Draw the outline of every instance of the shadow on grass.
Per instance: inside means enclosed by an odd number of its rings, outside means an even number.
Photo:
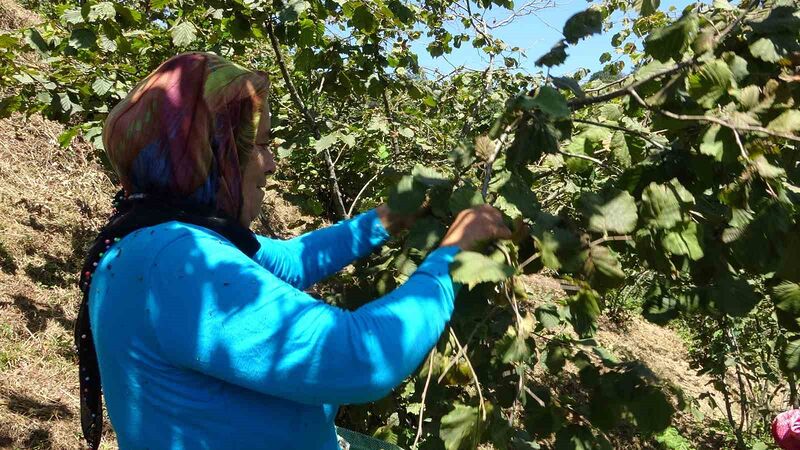
[[[1,304],[9,304],[15,306],[23,315],[26,321],[27,328],[33,333],[42,331],[46,328],[47,320],[52,319],[56,321],[67,330],[71,330],[73,326],[73,322],[68,320],[62,308],[60,307],[47,306],[38,304],[28,297],[20,294],[11,295],[12,302],[2,302]]]
[[[56,419],[70,418],[74,415],[65,404],[58,401],[49,401],[43,402],[21,394],[9,392],[5,392],[1,394],[6,400],[8,410],[15,413],[40,420],[45,421]]]
[[[1,241],[0,244],[0,270],[6,273],[10,274],[14,274],[18,270],[18,266],[12,255],[10,253],[5,247]]]

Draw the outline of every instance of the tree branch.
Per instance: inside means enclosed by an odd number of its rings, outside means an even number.
[[[283,78],[293,102],[300,112],[311,129],[313,136],[318,140],[322,137],[317,123],[313,116],[306,106],[299,94],[293,82],[280,49],[280,43],[275,35],[272,20],[268,20],[266,26],[267,32]],[[334,163],[329,150],[325,148],[322,152],[328,171],[328,178],[331,184],[335,202],[335,206],[340,217],[347,219],[349,216],[345,208],[343,198],[339,186]]]
[[[575,154],[567,152],[562,150],[558,150],[558,153],[564,156],[577,158],[589,161],[594,163],[600,166],[609,171],[617,174],[621,174],[622,172],[621,170],[613,166],[609,166],[600,160],[587,155]]]
[[[655,146],[663,150],[667,148],[664,145],[659,143],[651,138],[649,134],[639,131],[616,125],[599,122],[585,119],[581,119],[573,118],[572,121],[575,122],[598,126],[611,129],[620,131],[638,136],[654,145]]]
[[[597,96],[571,99],[568,103],[571,109],[575,110],[593,104],[605,102],[612,99],[628,95],[629,89],[636,89],[644,84],[659,78],[676,73],[684,69],[695,65],[703,54],[696,54],[691,58],[681,62],[670,68],[647,77],[612,92]],[[739,14],[714,41],[713,48],[715,48],[728,37],[731,33],[741,22],[749,11],[748,8]]]
[[[415,439],[412,445],[412,449],[416,449],[422,434],[422,428],[424,417],[425,404],[429,385],[430,385],[433,363],[433,357],[435,353],[435,347],[429,354],[428,372],[425,384],[423,390],[421,398],[421,403],[419,416],[418,427]]]
[[[462,353],[466,363],[471,372],[479,398],[479,405],[482,415],[483,422],[487,419],[487,413],[482,392],[482,389],[475,370],[472,364],[470,359],[466,353],[466,351],[462,351],[462,347],[457,337],[450,326],[450,334],[459,349],[459,353]]]
[[[744,125],[735,125],[716,117],[704,115],[688,115],[678,114],[650,106],[632,87],[625,88],[631,97],[635,99],[638,103],[647,109],[676,120],[687,121],[696,121],[712,123],[728,128],[734,131],[746,131],[760,133],[797,142],[800,142],[800,137],[790,133],[776,132],[760,126]],[[746,156],[746,151],[743,152]]]

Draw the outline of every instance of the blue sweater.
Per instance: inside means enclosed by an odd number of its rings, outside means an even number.
[[[447,269],[458,249],[450,246],[433,251],[406,283],[389,294],[352,312],[325,304],[301,291],[379,247],[388,237],[376,213],[372,211],[338,224],[286,241],[258,237],[262,247],[252,260],[214,231],[175,221],[139,230],[125,237],[104,254],[93,277],[90,294],[90,316],[108,411],[121,449],[338,449],[333,421],[339,404],[369,402],[385,396],[421,363],[441,334],[453,311],[454,287]]]

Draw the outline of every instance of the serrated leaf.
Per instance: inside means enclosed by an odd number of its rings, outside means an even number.
[[[63,148],[67,148],[72,142],[75,137],[80,131],[80,126],[76,126],[67,129],[58,136],[58,140],[59,146]]]
[[[87,28],[76,28],[71,33],[68,41],[70,46],[76,49],[85,49],[90,48],[94,46],[97,38],[95,33],[91,30]]]
[[[305,0],[288,0],[286,3],[286,7],[282,9],[279,15],[283,22],[293,22],[297,20],[303,12],[310,8],[310,3]]]
[[[562,370],[565,365],[567,356],[570,354],[569,348],[560,341],[556,340],[552,340],[547,343],[546,352],[544,359],[544,363],[551,374],[557,374]]]
[[[664,393],[655,387],[648,386],[636,390],[634,397],[628,406],[638,426],[638,428],[647,433],[653,433],[662,431],[668,427],[671,423],[674,409]]]
[[[486,282],[499,282],[504,280],[513,275],[515,272],[514,268],[502,263],[496,261],[480,253],[471,251],[461,251],[455,258],[450,268],[451,275],[454,282],[468,285],[470,289],[478,284]]]
[[[338,132],[333,132],[321,137],[321,138],[314,143],[313,148],[317,154],[329,148],[338,141]]]
[[[450,179],[435,169],[418,164],[412,169],[412,175],[416,181],[426,186],[446,186],[450,184]]]
[[[117,50],[118,46],[115,40],[108,38],[105,34],[100,34],[97,40],[97,43],[99,48],[106,52],[114,52]]]
[[[531,347],[525,335],[519,335],[514,326],[509,326],[506,332],[497,342],[492,350],[495,357],[504,364],[511,364],[517,362],[524,362],[529,360],[532,354]]]
[[[449,204],[449,208],[452,214],[455,215],[461,211],[484,203],[480,192],[472,186],[465,185],[456,189],[450,198]]]
[[[602,32],[603,14],[596,9],[590,8],[570,17],[566,22],[563,28],[563,34],[567,42],[571,44],[576,44],[580,39]]]
[[[398,134],[409,139],[414,137],[414,131],[407,127],[403,127],[398,130]]]
[[[547,330],[555,330],[560,326],[561,318],[557,307],[553,304],[549,305],[537,307],[534,312],[536,318]]]
[[[560,89],[567,89],[571,91],[577,98],[584,98],[585,94],[576,80],[570,77],[552,77],[552,81],[555,86]]]
[[[662,239],[662,245],[664,250],[674,255],[685,255],[694,260],[698,260],[705,256],[698,236],[698,231],[697,224],[693,222],[689,222],[681,224],[677,227],[667,232]]]
[[[352,23],[355,28],[365,33],[369,34],[374,33],[377,29],[378,23],[373,14],[366,5],[362,5],[353,10]]]
[[[634,198],[628,192],[615,190],[609,192],[602,196],[594,193],[588,193],[581,196],[579,200],[579,209],[584,216],[588,218],[588,228],[592,231],[604,233],[629,233],[635,229],[638,217]]]
[[[116,15],[116,11],[112,2],[101,2],[91,6],[88,13],[87,18],[89,22],[95,22],[99,20],[109,20],[113,19]]]
[[[699,71],[688,76],[687,80],[689,93],[696,102],[705,108],[710,109],[714,107],[717,101],[722,95],[726,94],[728,90],[736,85],[733,74],[726,63],[721,60],[717,59],[702,66]]]
[[[764,179],[773,179],[781,177],[786,175],[786,171],[782,168],[774,165],[770,163],[768,159],[763,155],[759,155],[753,158],[751,162],[756,169],[757,173]]]
[[[586,258],[584,264],[584,271],[591,285],[598,290],[602,290],[615,287],[621,284],[625,278],[625,274],[617,258],[608,248],[597,245],[593,245],[586,252]]]
[[[787,369],[795,372],[800,370],[800,339],[796,339],[788,342],[784,350],[782,355],[783,363],[782,365]]]
[[[642,193],[642,217],[648,224],[657,228],[668,229],[673,227],[679,222],[688,218],[684,205],[691,204],[695,201],[689,192],[675,180],[667,184],[650,183]]]
[[[634,5],[639,13],[639,15],[643,17],[651,15],[656,12],[660,4],[660,0],[634,0]]]
[[[565,41],[561,41],[554,46],[546,53],[536,60],[535,65],[538,67],[544,66],[551,67],[560,65],[566,60],[567,56],[566,49],[567,45]]]
[[[471,406],[467,406],[460,403],[456,403],[453,409],[441,418],[441,423],[439,431],[439,435],[443,442],[446,450],[458,450],[466,446],[470,446],[476,439],[478,433],[479,423],[479,412],[478,408]]]
[[[649,290],[642,307],[642,314],[645,319],[659,325],[664,325],[671,320],[678,317],[680,311],[679,307],[680,305],[677,299],[671,296],[664,294],[660,286],[656,285]]]
[[[529,110],[535,107],[554,119],[561,119],[569,117],[571,112],[563,95],[554,88],[547,86],[541,86],[532,97],[528,96],[523,97],[520,104],[523,109]]]
[[[113,86],[113,82],[102,77],[98,77],[92,84],[92,88],[93,92],[99,96],[105,95]]]
[[[800,110],[790,109],[782,113],[768,124],[767,128],[772,131],[781,132],[792,133],[800,130]]]
[[[800,284],[788,281],[784,281],[777,286],[773,288],[773,294],[775,298],[775,307],[783,311],[789,313],[795,317],[800,317]]]
[[[425,186],[416,181],[414,177],[410,175],[404,175],[395,187],[389,192],[388,203],[390,210],[402,214],[410,214],[416,212],[421,206],[425,199],[426,190]]]
[[[83,16],[80,8],[75,8],[71,9],[66,9],[62,15],[62,20],[69,24],[80,24],[84,22]]]
[[[780,54],[779,54],[775,45],[771,39],[767,38],[760,38],[749,45],[749,48],[751,55],[764,61],[770,63],[777,63],[781,58]]]
[[[555,229],[543,231],[540,236],[535,236],[534,239],[541,254],[542,263],[547,267],[554,270],[564,269],[568,271],[576,270],[579,266],[578,262],[580,255],[580,240],[573,233],[562,228],[553,228]]]
[[[197,29],[193,23],[186,21],[181,21],[171,29],[171,35],[173,44],[177,47],[181,48],[189,46],[197,39]]]
[[[665,27],[657,29],[650,33],[644,42],[644,46],[645,52],[661,62],[665,62],[671,59],[680,60],[686,50],[694,39],[698,31],[699,23],[698,16],[694,13],[690,12],[685,14],[675,22]]]
[[[496,145],[492,139],[485,135],[481,135],[475,139],[474,150],[475,156],[484,161],[487,161],[494,156]]]
[[[753,288],[747,281],[729,276],[719,277],[714,281],[714,285],[709,290],[710,297],[717,309],[729,315],[736,317],[742,317],[748,314],[758,303],[759,299]]]
[[[571,296],[567,301],[570,313],[570,321],[575,331],[581,338],[585,338],[593,336],[597,329],[597,319],[600,315],[600,311],[598,294],[592,290],[581,290],[578,294]]]

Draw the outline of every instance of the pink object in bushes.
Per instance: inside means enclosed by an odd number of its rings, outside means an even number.
[[[796,409],[781,413],[772,421],[772,434],[777,444],[784,450],[800,450],[800,409]]]

